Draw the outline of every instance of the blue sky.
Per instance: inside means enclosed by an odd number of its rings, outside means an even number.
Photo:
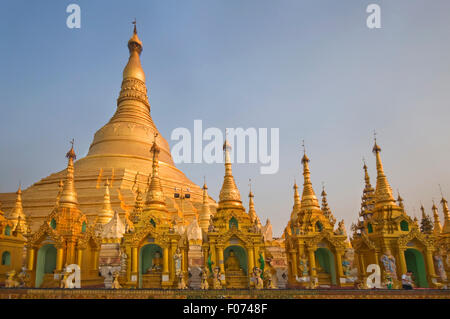
[[[114,112],[121,81],[121,73],[128,59],[126,44],[132,32],[131,20],[137,18],[139,35],[144,45],[141,61],[146,74],[153,120],[171,145],[170,134],[177,127],[193,128],[194,119],[203,119],[203,127],[276,127],[280,129],[280,171],[274,175],[259,175],[259,164],[234,164],[234,174],[243,198],[247,204],[248,179],[252,177],[256,208],[262,220],[270,217],[276,235],[280,235],[289,217],[293,202],[292,186],[294,178],[301,182],[301,140],[305,139],[315,191],[319,196],[322,181],[326,183],[329,204],[337,219],[345,218],[347,228],[357,218],[363,186],[362,157],[366,158],[375,185],[375,160],[372,154],[373,130],[377,130],[386,173],[394,190],[400,190],[409,214],[418,214],[421,200],[429,213],[433,198],[440,199],[438,184],[442,185],[445,194],[450,198],[450,109],[450,34],[450,1],[360,1],[311,0],[303,1],[228,0],[224,1],[2,1],[0,13],[1,46],[0,99],[0,192],[15,191],[20,180],[24,188],[53,172],[64,168],[68,141],[74,136],[79,157],[86,154],[96,130],[106,123]],[[205,174],[211,195],[217,199],[223,176],[223,166],[218,164],[183,164],[178,166],[195,182],[201,184]],[[381,6],[382,29],[373,30],[366,28],[366,6],[374,2]],[[66,8],[72,2],[81,6],[81,29],[68,29]]]

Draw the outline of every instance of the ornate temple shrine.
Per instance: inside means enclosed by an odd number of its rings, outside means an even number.
[[[270,221],[262,224],[255,208],[255,197],[250,188],[248,210],[243,206],[240,193],[233,177],[229,143],[225,141],[223,148],[225,175],[217,204],[208,194],[206,182],[200,187],[189,180],[174,164],[167,141],[160,135],[151,117],[144,72],[139,58],[143,48],[135,27],[128,45],[130,57],[123,71],[123,78],[116,111],[108,123],[96,132],[87,156],[77,160],[73,143],[67,154],[67,167],[16,193],[0,194],[0,287],[67,288],[70,267],[75,265],[79,271],[81,288],[240,289],[266,289],[283,288],[304,289],[327,288],[367,288],[367,265],[378,265],[385,287],[399,288],[401,275],[411,269],[417,288],[447,288],[450,274],[450,218],[447,200],[442,196],[441,203],[444,221],[441,226],[437,205],[432,206],[433,222],[423,209],[421,222],[408,216],[400,196],[395,200],[383,168],[380,155],[381,149],[375,141],[374,151],[377,170],[377,180],[375,190],[371,185],[365,164],[365,185],[358,221],[352,225],[353,236],[347,237],[343,219],[337,223],[327,200],[327,193],[323,187],[321,204],[314,191],[310,176],[309,159],[305,152],[301,160],[304,178],[302,196],[294,183],[294,204],[290,215],[286,212],[287,225],[281,238],[273,238]]]

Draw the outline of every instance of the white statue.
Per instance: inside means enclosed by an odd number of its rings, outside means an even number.
[[[435,265],[437,272],[440,277],[442,282],[446,282],[447,280],[447,275],[445,269],[444,263],[441,255],[439,254],[434,256],[435,261]]]
[[[390,275],[392,279],[397,280],[396,265],[395,257],[392,255],[390,250],[388,248],[385,253],[381,256],[381,260],[384,266],[384,270]]]
[[[175,265],[175,272],[177,275],[181,273],[182,259],[182,254],[180,250],[180,248],[177,248],[175,253],[173,257]]]

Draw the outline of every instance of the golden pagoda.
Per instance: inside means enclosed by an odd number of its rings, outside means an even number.
[[[239,189],[237,187],[232,172],[232,165],[229,151],[231,147],[226,139],[223,147],[225,163],[225,174],[221,190],[219,196],[219,201],[217,211],[211,219],[203,246],[203,251],[205,258],[205,267],[211,276],[216,269],[220,275],[222,287],[229,288],[248,288],[250,285],[250,280],[254,268],[257,267],[263,270],[265,263],[265,249],[264,240],[254,212],[250,215],[246,213],[241,201]],[[211,282],[210,286],[214,286]]]
[[[58,201],[35,233],[27,235],[27,270],[30,275],[31,281],[30,286],[40,288],[60,287],[60,274],[64,272],[65,265],[77,264],[81,271],[81,281],[84,286],[102,285],[102,281],[98,274],[98,256],[100,248],[99,238],[94,233],[94,228],[90,226],[84,213],[80,210],[74,182],[74,161],[77,157],[72,146],[66,155],[68,162],[66,170],[67,174]]]
[[[421,230],[417,222],[408,216],[404,208],[403,200],[399,194],[397,203],[393,195],[392,190],[384,171],[380,155],[381,149],[375,140],[373,151],[376,159],[377,179],[375,190],[371,187],[367,167],[364,163],[365,185],[363,193],[359,223],[352,225],[353,235],[351,242],[358,257],[359,270],[363,283],[367,277],[366,268],[369,264],[378,264],[381,269],[383,282],[392,281],[395,288],[401,288],[401,275],[411,269],[417,287],[436,287],[437,278],[433,261],[433,253],[435,249],[435,235],[426,227]],[[422,205],[422,215],[426,218],[424,210]]]
[[[183,263],[178,272],[185,276],[187,267],[184,261],[186,246],[180,243],[181,235],[175,231],[165,202],[165,198],[159,175],[159,155],[161,151],[157,143],[155,133],[155,139],[151,148],[151,153],[153,154],[151,179],[145,203],[142,209],[134,212],[134,217],[135,222],[129,232],[124,235],[122,245],[129,261],[126,266],[126,275],[125,286],[133,288],[175,288],[177,283],[176,271],[176,267],[173,256],[181,251]]]
[[[334,227],[335,220],[328,206],[325,189],[323,193],[323,206],[321,207],[313,189],[310,177],[309,160],[305,151],[302,159],[304,182],[301,200],[298,191],[298,185],[294,183],[294,204],[290,219],[284,233],[289,276],[288,286],[292,288],[297,287],[309,288],[346,286],[347,282],[343,267],[343,259],[348,247],[347,237],[343,229],[343,222],[335,232]]]
[[[1,260],[0,265],[0,282],[5,282],[9,274],[19,274],[22,268],[24,261],[24,246],[26,241],[24,229],[21,227],[22,221],[20,215],[17,219],[13,220],[6,218],[5,215],[0,206],[0,256]]]
[[[108,180],[109,186],[111,209],[118,212],[122,218],[133,211],[137,189],[145,192],[152,168],[152,157],[149,151],[156,133],[160,151],[159,159],[161,184],[164,191],[166,204],[170,213],[176,213],[183,217],[195,215],[201,209],[203,202],[202,189],[187,178],[182,171],[176,168],[171,155],[168,143],[159,133],[151,117],[151,109],[147,94],[146,77],[141,65],[140,57],[143,47],[135,26],[133,34],[128,43],[129,59],[123,71],[123,78],[115,112],[111,119],[102,127],[95,134],[87,155],[74,163],[75,171],[74,181],[78,192],[78,202],[80,208],[89,220],[94,220],[101,214],[104,201],[104,184]],[[30,218],[30,225],[32,231],[36,231],[53,208],[56,197],[60,188],[59,184],[66,174],[63,170],[42,179],[22,191],[21,196],[24,210]],[[0,199],[6,212],[12,210],[16,204],[16,193],[1,193]],[[189,189],[190,198],[182,201],[173,198],[174,188],[183,189]],[[213,199],[207,198],[211,209],[214,213],[217,206]]]

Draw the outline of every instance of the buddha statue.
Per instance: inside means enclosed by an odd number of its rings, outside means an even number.
[[[152,260],[152,267],[148,269],[148,272],[155,271],[161,271],[162,269],[162,260],[160,252],[156,251]]]
[[[230,250],[229,255],[225,263],[225,267],[226,271],[240,271],[241,269],[240,264],[238,259],[235,255],[233,250]]]

